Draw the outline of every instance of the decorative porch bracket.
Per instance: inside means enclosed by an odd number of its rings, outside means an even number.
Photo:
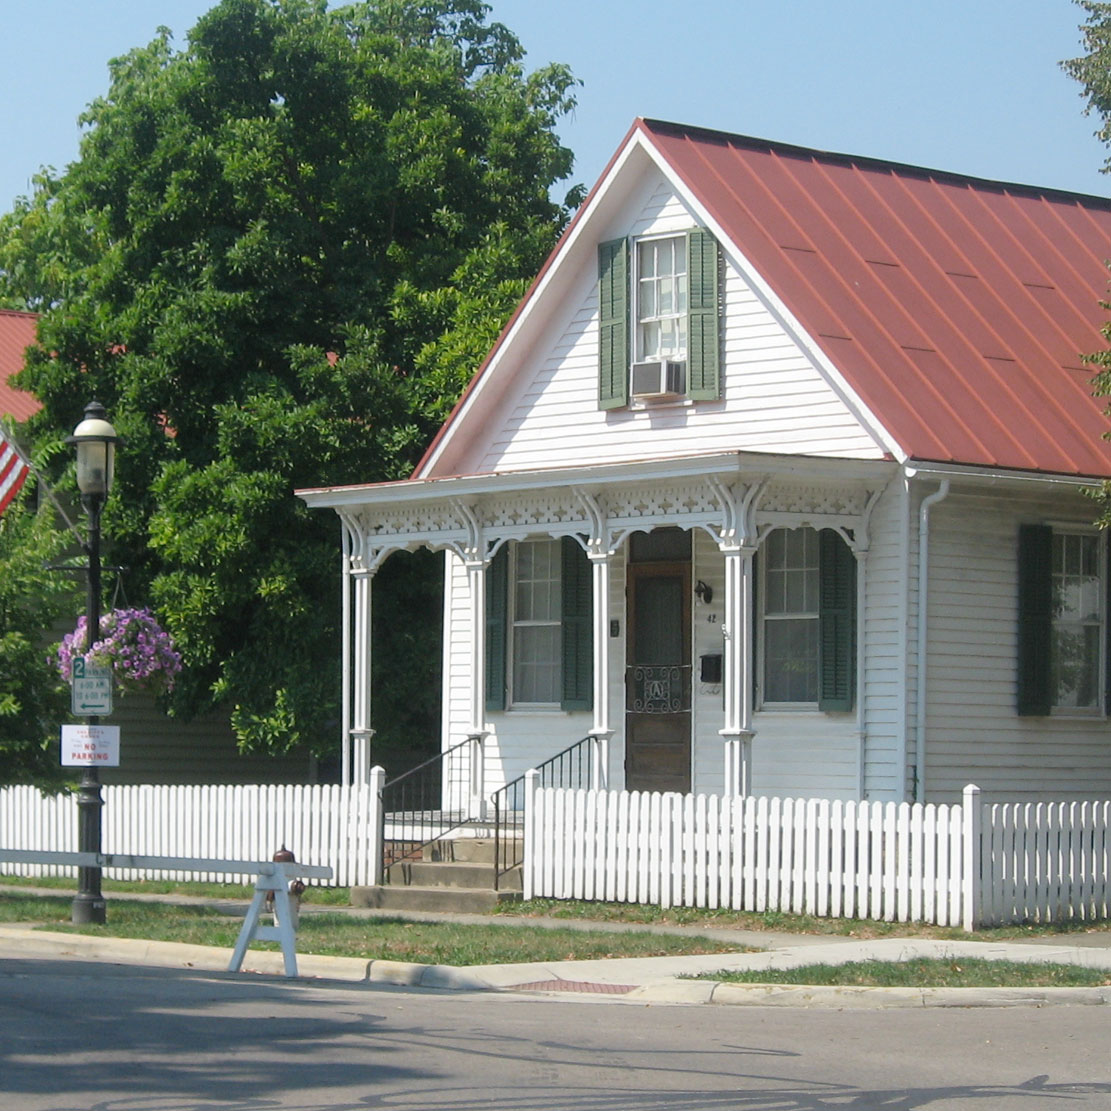
[[[722,510],[722,520],[719,528],[709,531],[717,542],[725,562],[725,621],[722,627],[724,642],[723,672],[724,686],[724,724],[719,733],[723,739],[725,794],[746,798],[751,791],[751,754],[753,736],[753,668],[754,664],[753,579],[754,556],[757,549],[755,517],[757,503],[768,481],[765,477],[741,488],[728,485],[718,476],[710,475],[707,480]]]

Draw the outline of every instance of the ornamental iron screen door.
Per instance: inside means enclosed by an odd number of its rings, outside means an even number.
[[[627,790],[690,792],[691,783],[690,559],[637,562],[635,546],[628,567],[628,635],[627,639],[625,785]],[[689,548],[689,534],[683,534],[683,538]]]

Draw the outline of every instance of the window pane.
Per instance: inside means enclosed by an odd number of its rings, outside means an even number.
[[[777,529],[768,536],[761,556],[765,559],[765,613],[769,615],[790,614],[816,614],[818,609],[818,548],[817,533],[812,527],[792,530]]]
[[[675,312],[674,283],[673,279],[666,277],[659,280],[657,287],[659,296],[655,308],[656,314],[661,316]]]
[[[554,540],[518,542],[514,547],[514,575],[512,629],[512,702],[522,704],[551,704],[560,702],[561,674],[560,652],[561,642],[561,542]]]
[[[514,659],[513,692],[515,703],[557,703],[560,699],[560,670],[559,666],[560,634],[558,626],[520,626],[514,632]]]
[[[1053,622],[1051,644],[1051,667],[1055,706],[1062,709],[1096,708],[1100,706],[1103,630],[1103,588],[1099,571],[1100,557],[1100,539],[1094,534],[1069,534],[1055,533],[1053,537]]]
[[[764,701],[776,703],[789,702],[816,702],[818,694],[818,622],[816,618],[791,619],[767,621],[765,639],[765,668]]]
[[[651,359],[669,357],[682,358],[686,351],[687,282],[685,236],[643,241],[637,244],[637,359]]]

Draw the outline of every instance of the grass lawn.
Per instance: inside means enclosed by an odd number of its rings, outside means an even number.
[[[717,928],[844,936],[866,939],[890,937],[904,937],[980,941],[1018,940],[1031,937],[1066,935],[1081,932],[1111,931],[1111,921],[1072,921],[1041,924],[1037,923],[983,928],[970,934],[959,927],[947,927],[911,922],[893,922],[845,918],[837,919],[770,911],[759,913],[717,909],[679,907],[666,909],[651,905],[535,899],[525,902],[500,904],[495,913],[499,915],[561,918],[641,924],[698,926],[708,929]]]
[[[787,984],[819,986],[948,987],[1046,987],[1105,986],[1111,983],[1111,976],[1107,971],[1066,965],[968,959],[934,959],[919,958],[899,962],[867,961],[837,965],[819,964],[790,969],[745,971],[723,970],[685,978],[735,983]]]
[[[206,883],[171,880],[149,880],[139,881],[102,878],[102,891],[106,893],[169,894],[228,900],[250,900],[254,890],[253,886],[221,882]],[[72,893],[76,891],[77,880],[73,877],[60,876],[26,877],[0,874],[0,887],[27,887],[51,889]],[[313,904],[350,906],[349,889],[312,886],[311,897]]]
[[[685,954],[736,952],[739,947],[713,939],[658,935],[645,932],[613,933],[572,930],[524,929],[510,925],[474,925],[414,922],[385,918],[367,918],[325,912],[301,917],[297,948],[300,953],[464,966],[486,964]],[[43,928],[110,937],[126,937],[233,948],[243,921],[207,907],[171,905],[114,898],[108,902],[108,922],[103,926],[71,926],[71,897],[0,893],[0,922],[36,924]],[[277,949],[277,944],[260,942],[255,947]]]

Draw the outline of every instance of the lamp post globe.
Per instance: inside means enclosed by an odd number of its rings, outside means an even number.
[[[113,483],[115,447],[118,437],[115,429],[107,420],[106,410],[102,404],[95,400],[86,405],[84,419],[78,424],[66,442],[76,446],[77,472],[77,482],[83,497],[107,497]]]
[[[90,650],[99,632],[101,601],[100,515],[113,483],[115,449],[118,437],[114,427],[108,422],[105,407],[94,399],[86,406],[83,419],[66,442],[76,446],[77,481],[87,518],[87,540],[84,551],[88,558],[87,570],[86,653]],[[80,852],[99,853],[101,849],[101,814],[103,803],[98,769],[94,765],[83,769],[77,797],[78,815],[78,848]],[[101,891],[101,869],[97,867],[79,867],[78,890],[72,905],[72,921],[76,924],[103,924],[106,920],[106,904]],[[89,725],[96,725],[99,720],[95,715],[86,718]]]

